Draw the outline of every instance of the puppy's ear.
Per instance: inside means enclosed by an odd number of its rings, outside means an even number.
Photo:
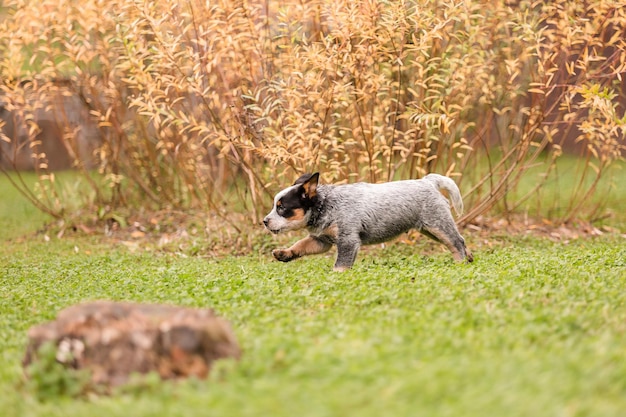
[[[310,179],[315,174],[308,173],[306,173],[302,175],[297,179],[296,180],[293,185],[296,185],[303,184]]]
[[[316,190],[317,188],[319,177],[319,173],[312,174],[306,174],[300,177],[296,182],[296,184],[301,183],[301,187],[303,191],[303,197],[310,199],[314,198],[317,194]],[[300,182],[301,178],[304,181]]]

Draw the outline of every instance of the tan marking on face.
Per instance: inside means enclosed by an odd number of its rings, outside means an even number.
[[[288,218],[289,221],[301,221],[303,220],[305,216],[305,212],[304,209],[300,208],[293,210],[293,215],[289,217]]]

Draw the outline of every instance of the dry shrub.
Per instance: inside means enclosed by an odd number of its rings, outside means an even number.
[[[202,207],[223,214],[234,209],[251,212],[253,221],[258,221],[271,202],[269,195],[304,171],[321,170],[325,181],[344,182],[418,178],[432,171],[454,176],[463,188],[469,210],[460,223],[466,223],[498,204],[512,212],[554,175],[554,163],[561,155],[565,140],[580,144],[585,157],[578,187],[572,189],[568,207],[558,213],[562,221],[595,209],[584,205],[609,166],[623,155],[626,124],[624,88],[626,11],[620,1],[573,2],[411,1],[186,1],[10,0],[5,3],[0,31],[1,105],[26,127],[27,137],[20,140],[5,129],[2,157],[7,165],[19,146],[31,147],[43,181],[50,181],[45,158],[37,149],[35,107],[54,113],[56,119],[68,119],[66,112],[51,105],[57,96],[78,96],[97,132],[92,158],[80,157],[78,138],[82,126],[68,123],[63,139],[78,168],[89,174],[89,168],[97,168],[101,177],[89,177],[97,204],[111,206],[152,203],[156,207]],[[536,188],[512,202],[506,198],[529,168],[542,164]],[[63,201],[44,201],[51,188],[34,200],[52,212],[61,213]]]

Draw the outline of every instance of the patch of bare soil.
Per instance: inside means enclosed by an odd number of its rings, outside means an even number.
[[[601,236],[607,234],[612,234],[621,235],[626,238],[626,234],[623,234],[616,228],[604,225],[597,227],[588,222],[582,221],[577,221],[569,223],[556,223],[548,219],[539,219],[520,215],[517,215],[506,218],[501,218],[481,216],[477,218],[470,224],[465,229],[482,237],[493,235],[510,235],[514,236],[527,235],[558,241],[568,241],[577,239]]]

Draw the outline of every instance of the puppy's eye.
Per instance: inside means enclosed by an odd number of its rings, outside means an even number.
[[[276,210],[277,214],[282,215],[285,213],[285,208],[281,205],[280,205],[276,207]]]

